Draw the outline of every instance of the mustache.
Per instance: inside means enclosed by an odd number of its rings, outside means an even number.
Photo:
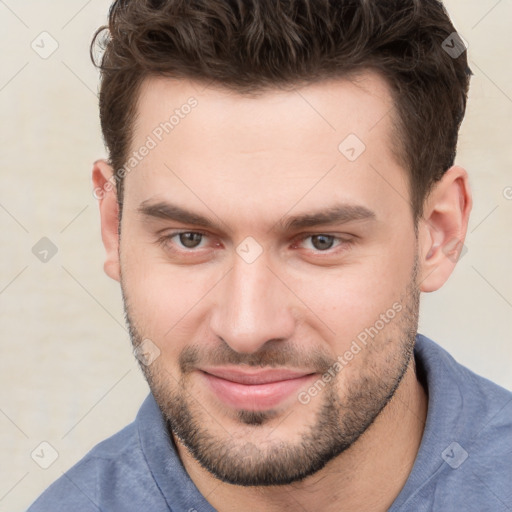
[[[275,367],[306,368],[319,373],[325,373],[337,360],[320,349],[305,355],[299,348],[281,341],[268,341],[261,349],[256,352],[248,354],[237,352],[224,342],[220,345],[211,348],[204,345],[191,345],[183,349],[178,358],[179,367],[183,374],[188,373],[203,365],[209,366],[242,365],[247,365],[251,367]]]

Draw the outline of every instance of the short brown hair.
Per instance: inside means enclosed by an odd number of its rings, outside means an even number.
[[[100,115],[103,134],[113,168],[118,169],[125,165],[130,148],[140,85],[145,78],[155,76],[186,78],[222,86],[242,93],[252,93],[275,87],[304,85],[319,80],[346,76],[366,70],[376,70],[390,85],[396,109],[396,152],[410,175],[412,209],[416,219],[421,216],[424,199],[433,185],[454,162],[459,128],[465,113],[470,73],[465,52],[450,56],[443,44],[455,31],[442,2],[434,0],[116,0],[110,9],[108,26],[98,29],[91,45],[91,55],[101,34],[104,52],[101,62]],[[116,181],[120,208],[123,195],[123,178]]]

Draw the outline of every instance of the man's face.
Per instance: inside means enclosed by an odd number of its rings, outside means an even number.
[[[391,99],[384,81],[368,73],[355,84],[346,80],[326,81],[294,91],[272,91],[253,98],[180,80],[150,79],[142,87],[132,150],[147,145],[149,135],[156,145],[126,177],[120,247],[121,281],[133,344],[149,352],[148,365],[141,364],[154,395],[174,434],[207,469],[222,480],[243,485],[287,484],[315,472],[357,440],[388,402],[409,364],[418,319],[417,252],[407,177],[392,153]],[[179,120],[167,134],[161,126],[177,108]],[[194,108],[181,108],[193,97]]]

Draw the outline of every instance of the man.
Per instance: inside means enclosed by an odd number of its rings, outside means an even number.
[[[100,115],[110,159],[94,163],[93,182],[100,206],[106,273],[121,283],[127,320],[135,351],[151,390],[134,423],[96,447],[43,494],[29,511],[347,511],[512,510],[512,394],[461,366],[439,346],[417,332],[420,294],[440,289],[453,270],[463,247],[471,205],[467,172],[454,164],[457,133],[464,114],[470,73],[464,49],[442,5],[434,0],[294,0],[118,0],[112,5],[101,70]]]

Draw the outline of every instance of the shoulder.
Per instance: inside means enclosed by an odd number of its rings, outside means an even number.
[[[499,425],[505,425],[512,426],[512,392],[481,376],[459,363],[447,351],[430,339],[422,335],[418,335],[415,348],[416,358],[420,363],[427,376],[429,396],[446,407],[456,408],[459,414],[466,413],[471,415],[472,420],[467,422],[467,435],[480,433],[484,429]]]
[[[52,484],[32,505],[27,512],[51,512],[72,510],[76,512],[97,512],[101,510],[122,510],[126,512],[141,510],[151,505],[145,502],[144,496],[156,496],[160,494],[148,469],[144,454],[141,448],[136,421],[111,437],[98,444],[77,463]]]
[[[431,476],[427,478],[416,498],[424,494],[422,502],[434,503],[448,509],[492,511],[510,510],[512,506],[512,430],[512,393],[489,380],[476,374],[458,362],[440,346],[420,334],[417,339],[416,358],[425,371],[429,398],[429,411],[419,458],[423,459],[428,455],[429,463],[421,464],[422,468],[429,468]]]

